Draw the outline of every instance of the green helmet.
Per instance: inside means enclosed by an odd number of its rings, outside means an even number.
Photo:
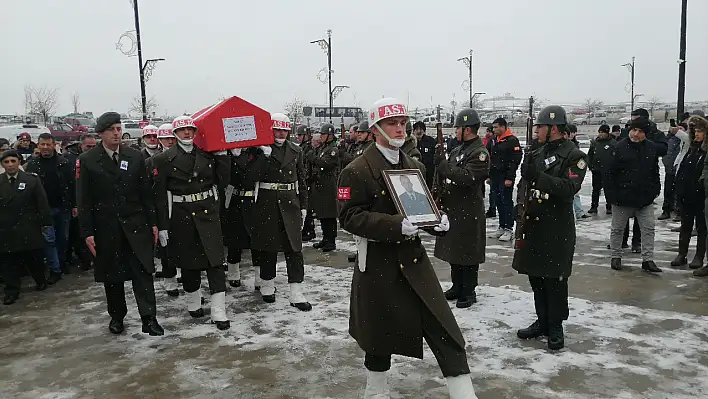
[[[362,132],[370,133],[371,131],[369,124],[369,122],[365,120],[360,123],[358,127],[358,132]]]
[[[534,122],[534,125],[567,125],[567,119],[566,112],[563,107],[555,105],[551,105],[544,108],[540,111],[538,116]]]
[[[296,128],[296,134],[299,135],[305,135],[309,134],[309,130],[307,126],[303,125],[301,125]]]
[[[470,108],[462,109],[458,114],[455,119],[454,127],[469,127],[477,125],[480,125],[480,119],[477,111]]]
[[[335,128],[331,123],[326,123],[320,126],[319,133],[322,134],[335,134],[336,129]]]

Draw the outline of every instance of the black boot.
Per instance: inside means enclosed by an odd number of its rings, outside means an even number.
[[[622,270],[621,259],[619,258],[612,258],[611,261],[611,268],[614,270]]]
[[[692,269],[700,269],[703,265],[703,257],[699,256],[699,253],[696,253],[696,254],[691,262],[690,261],[689,268]]]
[[[304,242],[308,242],[316,238],[316,235],[314,231],[303,231],[302,234],[302,241]]]
[[[461,282],[461,288],[459,292],[456,304],[456,308],[467,308],[477,302],[476,294],[475,290],[478,282],[478,266],[460,266]]]
[[[589,214],[597,214],[598,212],[598,206],[596,205],[592,205],[590,209],[586,212]]]
[[[322,252],[330,252],[336,250],[336,244],[334,239],[328,239],[324,241],[324,245],[321,248]]]
[[[460,266],[451,265],[451,277],[452,285],[449,289],[444,292],[446,300],[451,301],[457,300],[458,298],[462,283],[461,282],[461,275]]]
[[[109,331],[113,334],[121,334],[124,330],[124,324],[122,319],[120,319],[112,318],[109,324]]]
[[[642,264],[642,270],[649,272],[655,273],[662,272],[662,270],[656,266],[656,264],[652,261],[643,261]]]
[[[204,317],[205,313],[203,308],[201,308],[195,311],[188,311],[191,317],[194,318],[199,318]]]
[[[229,280],[228,282],[231,287],[237,288],[241,286],[242,285],[241,280]]]
[[[319,249],[325,246],[326,240],[323,238],[322,240],[312,245],[314,249]]]
[[[666,211],[663,211],[661,215],[658,218],[658,220],[666,220],[670,218],[671,216],[670,212]]]
[[[687,261],[686,254],[679,253],[674,260],[671,261],[670,265],[673,267],[678,267],[687,264]]]
[[[43,291],[47,289],[48,287],[47,283],[45,282],[41,282],[36,284],[35,289],[37,291]]]
[[[19,297],[19,293],[15,293],[13,294],[6,294],[4,297],[3,304],[6,305],[10,305],[15,303]]]
[[[143,316],[142,319],[142,332],[147,333],[151,336],[160,336],[164,335],[164,330],[159,324],[154,316]]]
[[[217,329],[221,330],[223,330],[221,331],[230,329],[230,321],[228,320],[224,321],[213,321],[212,323],[216,325]]]
[[[549,350],[561,350],[564,346],[564,333],[563,328],[561,323],[560,323],[549,326],[548,339],[547,343]]]
[[[355,262],[356,260],[356,254],[351,254],[347,256],[348,263],[349,262]]]
[[[517,330],[517,337],[521,339],[530,339],[548,335],[548,330],[544,323],[538,320],[537,320],[528,327],[523,329]]]
[[[69,262],[65,262],[61,267],[61,269],[62,273],[68,275],[72,274],[71,269],[71,265]]]
[[[489,208],[485,214],[486,218],[492,218],[496,217],[496,212],[494,208]]]
[[[164,274],[163,271],[157,271],[154,276],[154,278],[158,279],[160,278],[164,278]]]
[[[61,273],[57,273],[53,271],[50,271],[49,276],[47,279],[47,284],[52,285],[56,283],[62,279],[62,275]]]
[[[704,277],[708,276],[708,266],[705,266],[693,272],[693,274],[694,276],[699,277]]]
[[[606,206],[606,214],[608,215],[612,215],[612,206],[608,204]]]
[[[171,297],[179,297],[179,290],[177,289],[173,290],[166,290],[167,295]]]

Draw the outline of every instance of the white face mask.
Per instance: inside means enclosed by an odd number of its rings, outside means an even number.
[[[405,139],[389,139],[388,141],[390,145],[394,147],[399,148],[403,146],[405,142]]]
[[[185,146],[191,146],[193,143],[193,139],[188,139],[188,140],[177,138],[178,141]]]
[[[158,148],[158,144],[146,144],[146,147],[150,149],[154,149],[153,150]]]
[[[276,144],[281,145],[285,142],[286,139],[282,139],[276,138],[274,140]]]

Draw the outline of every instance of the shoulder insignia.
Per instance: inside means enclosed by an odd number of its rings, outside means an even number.
[[[486,161],[487,157],[487,154],[485,152],[481,152],[479,156],[479,160],[483,162]]]
[[[582,170],[583,168],[584,170],[587,165],[584,159],[580,159],[577,164],[577,167]]]
[[[337,154],[337,150],[333,150],[330,155],[332,156],[336,156]]]
[[[25,172],[26,174],[34,176],[38,176],[36,173],[32,172]]]

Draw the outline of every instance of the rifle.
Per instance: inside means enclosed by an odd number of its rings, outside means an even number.
[[[436,124],[436,134],[437,132],[436,141],[437,141],[436,148],[436,157],[445,157],[445,145],[443,135],[442,124],[439,120]],[[438,174],[436,170],[435,175],[435,180],[433,186],[433,196],[439,208],[441,205],[441,200],[443,188],[443,180],[439,173]]]
[[[516,225],[515,236],[515,241],[514,248],[519,249],[523,248],[524,244],[527,219],[526,218],[526,212],[528,208],[530,197],[530,193],[531,185],[526,181],[522,179],[519,185],[524,184],[523,190],[519,186],[519,190],[524,192],[524,195],[522,203],[517,205],[518,206],[517,213],[518,217]],[[529,108],[527,122],[526,141],[526,145],[524,149],[524,158],[523,162],[533,162],[531,149],[533,125],[533,111],[534,99],[532,95],[529,99]]]

